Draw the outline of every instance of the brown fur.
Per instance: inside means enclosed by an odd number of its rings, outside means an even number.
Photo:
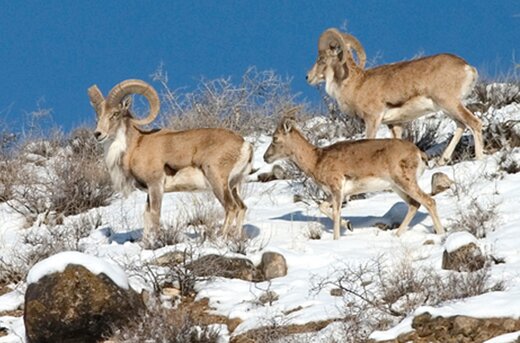
[[[375,138],[378,127],[382,124],[390,125],[395,138],[401,138],[402,124],[425,114],[441,110],[448,114],[457,124],[457,131],[442,156],[440,163],[444,163],[450,160],[454,149],[466,127],[470,129],[475,139],[475,154],[478,159],[483,157],[482,126],[481,121],[477,118],[462,104],[462,100],[468,95],[475,83],[478,76],[476,69],[470,66],[460,57],[450,54],[440,54],[407,61],[384,65],[366,70],[355,63],[349,45],[345,51],[338,53],[333,50],[321,50],[318,60],[306,76],[311,85],[326,81],[328,94],[336,99],[343,112],[355,114],[364,120],[366,125],[367,138]],[[347,68],[347,72],[340,71],[339,66]],[[332,77],[327,81],[328,73],[332,73]],[[356,50],[363,49],[359,46],[354,46]]]
[[[421,204],[425,206],[432,217],[436,232],[440,234],[444,232],[438,217],[434,200],[418,187],[417,178],[423,166],[423,153],[412,143],[397,139],[364,140],[341,142],[322,148],[316,147],[309,143],[301,133],[296,129],[293,119],[284,119],[273,135],[273,141],[264,155],[264,160],[269,163],[279,159],[290,159],[305,173],[313,178],[329,195],[329,199],[332,203],[333,214],[327,213],[334,221],[334,240],[339,238],[341,203],[346,196],[372,191],[391,188],[409,204],[409,210],[397,232],[398,236],[405,230]]]
[[[96,138],[105,144],[105,159],[115,186],[126,194],[135,186],[148,193],[145,215],[144,240],[152,243],[159,225],[163,192],[211,190],[224,208],[226,213],[223,230],[225,234],[233,224],[240,230],[244,218],[246,207],[239,195],[240,184],[251,169],[252,146],[237,134],[227,129],[198,129],[182,131],[161,130],[143,131],[138,127],[130,110],[131,104],[129,98],[114,106],[110,106],[97,91],[95,97],[91,96],[91,101],[98,114],[98,121],[95,133]]]

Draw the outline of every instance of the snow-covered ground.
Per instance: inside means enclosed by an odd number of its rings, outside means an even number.
[[[417,266],[426,266],[441,270],[442,253],[446,249],[452,250],[471,239],[463,235],[454,236],[446,242],[446,236],[434,235],[432,219],[423,208],[419,210],[408,231],[400,237],[396,237],[393,231],[382,231],[374,225],[380,223],[391,225],[402,220],[406,212],[406,206],[396,194],[388,192],[374,194],[365,199],[351,201],[342,211],[342,216],[350,220],[354,228],[353,232],[342,231],[341,238],[335,242],[332,238],[332,223],[319,212],[316,206],[293,202],[293,190],[288,181],[276,181],[268,183],[249,182],[244,189],[245,199],[248,209],[245,230],[252,239],[246,257],[259,264],[263,251],[275,251],[284,255],[288,265],[288,276],[257,284],[241,280],[220,278],[197,283],[198,299],[207,298],[214,313],[243,320],[232,334],[238,334],[277,321],[280,325],[299,324],[322,320],[340,318],[345,315],[344,299],[330,294],[330,288],[326,287],[317,292],[313,289],[317,280],[325,278],[344,266],[366,264],[382,257],[389,266],[406,256]],[[448,316],[462,314],[478,317],[520,317],[520,173],[509,174],[497,170],[500,152],[479,161],[467,161],[452,166],[436,167],[426,171],[420,180],[420,186],[429,193],[432,173],[442,171],[456,182],[457,187],[435,196],[442,225],[448,229],[475,200],[484,205],[497,204],[498,217],[495,230],[475,242],[483,251],[506,262],[491,266],[491,280],[505,282],[505,291],[488,293],[469,299],[450,302],[434,308],[421,306],[414,313],[429,312],[436,315]],[[81,250],[88,254],[114,261],[127,271],[129,285],[138,290],[153,287],[135,274],[135,267],[169,251],[186,249],[190,241],[152,251],[143,251],[132,239],[140,235],[145,198],[145,193],[136,191],[127,199],[115,199],[110,206],[91,210],[101,216],[103,225],[80,242]],[[24,248],[21,238],[23,220],[4,204],[0,204],[0,255],[7,258],[16,251]],[[217,208],[222,217],[222,211],[211,194],[179,194],[166,194],[163,206],[162,221],[173,221],[183,213],[193,211],[201,202]],[[9,327],[9,336],[0,337],[0,343],[19,342],[23,325],[20,319],[5,316],[0,318],[0,326]],[[12,292],[0,297],[0,312],[15,309],[23,305],[23,286]],[[269,169],[261,159],[270,141],[269,136],[255,139],[255,166],[265,171]],[[391,338],[410,329],[411,316],[392,329],[372,334],[374,338]],[[220,253],[232,256],[225,244],[207,243],[197,246],[197,254]],[[279,299],[264,305],[257,300],[265,291],[274,291]],[[323,232],[320,240],[309,240],[308,231],[320,223]],[[520,106],[514,105],[503,110],[503,115],[520,117]],[[520,164],[520,150],[516,149],[510,157]],[[325,330],[334,331],[334,324]]]

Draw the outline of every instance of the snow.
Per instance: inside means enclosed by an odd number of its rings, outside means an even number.
[[[423,306],[415,310],[413,314],[409,316],[396,326],[386,331],[377,331],[371,334],[370,339],[389,340],[394,339],[400,334],[413,331],[412,324],[413,317],[426,313],[430,313],[434,317],[451,317],[459,315],[469,316],[479,318],[508,318],[520,319],[520,290],[518,287],[514,290],[510,290],[505,292],[492,292],[469,298],[464,299],[463,301],[453,302],[439,307]]]
[[[441,266],[443,250],[453,251],[470,242],[477,244],[485,254],[501,259],[506,263],[491,265],[490,282],[504,281],[505,290],[443,303],[435,307],[421,307],[388,330],[371,333],[371,338],[392,339],[403,333],[411,331],[412,316],[426,312],[439,316],[467,315],[475,317],[520,317],[520,212],[517,207],[520,196],[520,174],[507,174],[499,170],[501,151],[478,161],[467,161],[450,166],[430,168],[419,180],[419,184],[426,192],[430,191],[431,176],[436,172],[446,173],[456,184],[453,188],[435,196],[440,219],[448,233],[445,237],[434,234],[432,220],[424,208],[420,208],[409,229],[400,237],[395,237],[394,230],[382,231],[375,226],[379,223],[390,225],[401,221],[406,212],[406,205],[394,192],[371,193],[367,198],[350,201],[342,210],[342,217],[353,223],[354,231],[343,231],[339,240],[332,240],[332,222],[318,211],[317,204],[293,203],[294,189],[289,181],[276,181],[264,184],[254,182],[258,173],[271,171],[272,165],[264,164],[262,156],[270,143],[268,136],[247,139],[255,145],[253,166],[259,171],[249,177],[243,191],[245,203],[248,207],[244,230],[251,239],[245,256],[257,265],[264,251],[274,251],[283,254],[288,264],[288,275],[267,282],[255,283],[233,279],[217,278],[196,282],[197,299],[208,298],[212,313],[241,319],[241,323],[231,335],[224,330],[223,341],[232,336],[269,324],[288,325],[343,318],[345,314],[344,298],[330,295],[331,287],[315,290],[316,281],[331,276],[346,265],[362,266],[382,257],[385,268],[391,268],[403,258],[408,258],[415,267],[428,266],[442,273]],[[60,253],[35,265],[27,277],[28,284],[35,282],[45,275],[62,270],[69,264],[81,264],[96,274],[104,273],[122,288],[131,287],[136,290],[153,290],[153,281],[149,274],[172,275],[167,268],[153,266],[151,262],[163,255],[175,251],[188,252],[193,258],[212,253],[245,257],[231,252],[225,241],[197,241],[197,232],[192,226],[185,230],[183,242],[156,250],[144,250],[134,241],[142,235],[143,222],[142,215],[147,197],[143,192],[135,191],[126,199],[116,199],[108,206],[95,209],[78,217],[99,213],[102,225],[81,241],[78,248],[84,253],[72,252]],[[200,206],[215,212],[222,224],[224,211],[211,194],[174,193],[165,195],[162,210],[162,223],[174,223],[201,210]],[[16,259],[17,253],[28,249],[22,238],[24,230],[44,231],[45,226],[25,228],[23,218],[4,204],[0,204],[0,258]],[[450,232],[451,225],[475,202],[486,206],[497,203],[498,218],[493,229],[479,240],[466,232]],[[10,308],[21,306],[22,296],[16,291],[0,296],[0,326],[9,328],[9,336],[0,337],[0,342],[23,342],[13,332],[23,332],[23,322],[1,314]],[[343,323],[332,323],[312,338],[315,342],[330,336],[339,341]],[[510,105],[493,114],[501,120],[519,120],[520,105]],[[259,303],[259,298],[268,291],[276,292],[278,300],[265,304]],[[317,227],[323,232],[320,240],[310,240],[307,236],[308,229]],[[520,164],[520,148],[509,151],[508,158]],[[509,342],[512,335],[488,342]],[[324,119],[318,118],[310,126],[322,125]],[[389,132],[385,129],[378,133],[379,138]],[[451,127],[441,131],[452,132]]]
[[[471,233],[464,231],[459,232],[455,232],[449,235],[448,236],[445,243],[446,252],[450,253],[455,251],[462,247],[472,243],[477,245],[477,239]]]
[[[59,272],[63,272],[68,265],[79,265],[84,267],[95,275],[104,274],[120,287],[125,289],[129,288],[128,280],[124,270],[119,267],[100,258],[74,251],[68,251],[59,253],[39,262],[32,267],[27,276],[27,284],[37,283],[44,276]]]
[[[0,328],[9,328],[7,336],[0,337],[0,343],[21,343],[25,342],[25,329],[23,319],[23,317],[4,316],[0,318]]]
[[[456,302],[437,307],[424,306],[418,308],[413,315],[419,315],[428,312],[434,317],[440,316],[445,317],[460,315],[470,316],[480,318],[496,318],[503,317],[520,318],[520,289],[517,288],[513,290],[486,293],[481,295],[468,298],[461,302]]]
[[[398,325],[388,330],[384,331],[375,331],[370,335],[370,339],[379,340],[383,341],[388,340],[396,339],[399,335],[413,331],[412,324],[413,320],[413,316],[408,316]]]
[[[485,341],[484,343],[512,343],[517,342],[517,339],[520,338],[520,331],[516,331],[518,332],[514,332],[501,335]]]
[[[13,311],[19,309],[23,305],[24,301],[24,293],[18,290],[13,291],[0,296],[0,312],[9,311]]]

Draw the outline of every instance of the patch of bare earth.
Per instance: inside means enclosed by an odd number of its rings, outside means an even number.
[[[194,297],[184,297],[179,307],[180,312],[188,313],[193,320],[193,321],[204,325],[219,324],[223,324],[227,326],[229,331],[232,332],[242,321],[237,318],[229,318],[224,316],[211,314],[209,313],[212,309],[209,305],[209,301],[206,297],[198,301],[194,301]]]
[[[292,325],[270,326],[262,327],[248,331],[244,333],[231,338],[230,343],[261,343],[284,337],[291,335],[304,333],[317,332],[323,329],[330,324],[339,319],[332,319],[320,321],[312,322],[300,325]]]
[[[13,290],[11,289],[5,285],[1,285],[0,283],[0,296],[10,292]]]
[[[0,317],[5,316],[19,317],[23,316],[23,310],[17,309],[19,310],[5,311],[0,311]]]
[[[286,325],[261,327],[244,333],[231,338],[230,343],[264,343],[266,337],[272,338],[275,337],[282,337],[295,334],[303,333],[316,332],[321,330],[331,323],[339,319],[331,319],[320,321],[312,322],[300,325]],[[202,325],[223,324],[227,326],[231,335],[242,321],[240,318],[228,318],[224,316],[211,314],[209,313],[212,309],[209,305],[209,300],[205,298],[195,302],[194,297],[184,297],[179,307],[179,311],[189,314],[193,321]],[[297,311],[302,308],[297,308],[285,314]]]

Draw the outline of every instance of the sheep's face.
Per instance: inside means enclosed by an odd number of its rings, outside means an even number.
[[[111,138],[113,139],[117,134],[119,128],[123,125],[125,117],[128,117],[131,104],[131,97],[126,97],[116,106],[109,106],[105,101],[96,109],[97,115],[97,123],[94,135],[97,141],[101,143]]]
[[[294,150],[298,148],[294,146],[296,143],[292,137],[296,130],[295,125],[294,119],[290,118],[284,118],[277,128],[273,134],[271,143],[264,155],[264,161],[268,163],[273,163],[274,161],[291,158],[293,154]]]
[[[339,49],[330,49],[323,52],[318,56],[317,60],[313,66],[309,71],[306,76],[307,82],[311,85],[316,85],[323,82],[333,78],[335,72],[341,64],[341,58],[342,52],[339,51]]]

